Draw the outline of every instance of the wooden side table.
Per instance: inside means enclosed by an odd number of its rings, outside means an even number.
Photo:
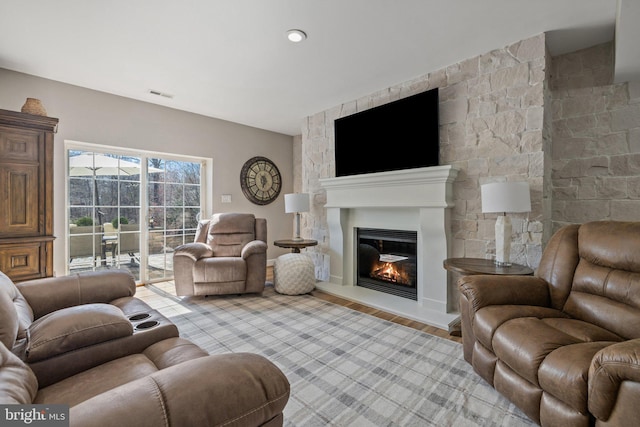
[[[524,265],[514,264],[510,266],[497,266],[493,260],[478,258],[448,258],[443,261],[443,266],[446,270],[458,273],[464,275],[477,275],[481,274],[490,275],[533,275],[534,270]],[[449,334],[453,336],[461,336],[461,319],[459,317],[449,324]]]
[[[288,240],[278,240],[274,241],[274,245],[278,247],[287,248],[291,248],[291,253],[300,253],[300,249],[312,246],[315,246],[319,243],[315,240],[308,239],[300,240],[286,239]]]
[[[492,260],[477,258],[450,258],[444,260],[443,265],[446,270],[456,272],[465,275],[487,274],[490,275],[533,275],[534,271],[529,267],[517,264],[513,264],[510,266],[499,266]]]

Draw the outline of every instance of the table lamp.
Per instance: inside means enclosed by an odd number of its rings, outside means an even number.
[[[300,212],[308,212],[310,208],[310,199],[308,193],[294,193],[290,194],[285,194],[285,213],[296,213],[296,220],[295,235],[292,240],[296,241],[300,241],[304,239],[300,235]]]
[[[481,185],[481,191],[482,213],[502,213],[497,218],[495,226],[496,256],[495,263],[499,266],[510,266],[510,254],[512,230],[511,219],[505,214],[508,212],[531,212],[531,207],[529,186],[528,182],[495,182]]]

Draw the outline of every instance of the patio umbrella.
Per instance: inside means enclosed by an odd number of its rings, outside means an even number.
[[[69,158],[69,176],[79,176],[108,175],[137,175],[141,173],[141,169],[140,164],[114,157],[110,157],[103,154],[96,153],[94,154],[83,154]],[[151,173],[163,172],[163,170],[149,166],[148,171]]]
[[[139,175],[141,172],[141,165],[133,162],[116,157],[111,157],[107,155],[99,153],[86,153],[75,156],[69,157],[69,176],[106,176],[129,175]],[[96,206],[100,206],[97,181],[94,178],[94,183],[96,198]],[[162,169],[149,166],[148,173],[156,173],[163,172]],[[102,224],[102,213],[98,211],[100,222]]]

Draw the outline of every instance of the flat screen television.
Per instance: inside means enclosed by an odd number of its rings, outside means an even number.
[[[337,177],[388,171],[418,168],[439,165],[439,105],[438,88],[431,90],[350,115],[335,120],[335,160]]]

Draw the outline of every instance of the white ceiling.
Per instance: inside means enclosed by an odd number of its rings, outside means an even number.
[[[301,118],[439,69],[460,61],[544,32],[552,55],[564,53],[614,39],[617,0],[191,0],[0,0],[0,67],[67,83],[291,135],[301,134]],[[285,30],[298,27],[308,34],[306,42],[295,44],[286,40]],[[173,99],[149,95],[149,89],[173,95]]]

